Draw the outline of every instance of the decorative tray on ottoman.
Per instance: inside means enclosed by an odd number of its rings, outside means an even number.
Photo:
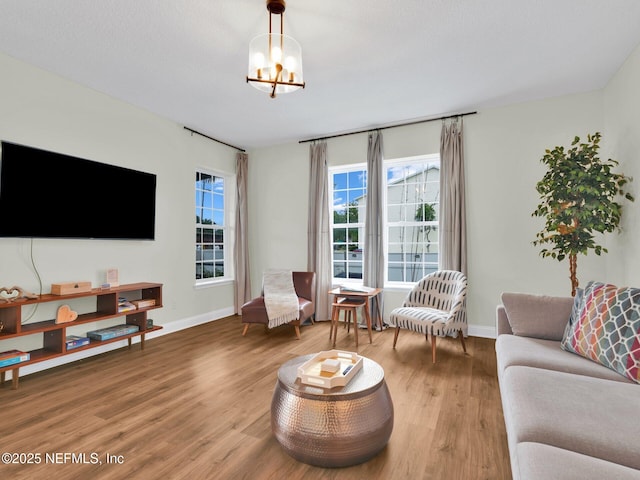
[[[318,386],[330,389],[339,386],[345,386],[362,367],[363,362],[363,358],[356,353],[337,350],[331,350],[327,351],[322,351],[315,355],[305,363],[298,367],[298,376],[303,384]]]

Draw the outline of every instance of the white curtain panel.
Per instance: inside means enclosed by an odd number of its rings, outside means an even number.
[[[384,207],[383,166],[383,139],[381,131],[371,131],[368,136],[367,167],[367,188],[366,207],[364,252],[363,281],[364,285],[369,287],[384,288],[384,273],[385,265],[383,211]],[[378,318],[377,305],[383,310],[382,303],[382,292],[378,297],[378,303],[373,303],[372,318]]]
[[[248,231],[247,227],[248,221],[247,188],[248,162],[248,155],[243,152],[238,152],[236,158],[236,178],[237,186],[236,219],[236,234],[234,248],[234,263],[236,280],[235,297],[235,310],[237,314],[241,314],[241,308],[243,304],[251,300],[251,289],[249,264]]]
[[[441,131],[440,152],[441,169],[440,186],[440,268],[444,270],[455,270],[466,274],[467,266],[466,237],[465,181],[464,168],[463,135],[463,128],[462,119],[457,118],[448,124],[444,120]]]
[[[316,320],[328,320],[330,316],[330,302],[328,293],[332,286],[331,257],[331,228],[329,212],[330,194],[328,179],[327,152],[327,141],[317,141],[310,144],[310,174],[309,197],[308,234],[308,250],[307,269],[316,273],[316,289],[315,310]]]

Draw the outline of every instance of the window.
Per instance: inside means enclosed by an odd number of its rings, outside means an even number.
[[[387,256],[386,283],[415,283],[427,274],[438,270],[438,228],[440,163],[439,154],[384,161],[386,209],[382,213],[386,231],[386,248]],[[361,279],[363,270],[364,229],[367,187],[366,165],[352,165],[348,167],[332,168],[329,173],[333,194],[333,219],[332,223],[333,245],[333,279]]]
[[[195,272],[196,284],[202,284],[232,277],[232,270],[231,263],[228,259],[230,256],[231,236],[228,194],[230,178],[224,175],[202,170],[197,170],[195,180],[195,231],[196,235],[195,250]]]
[[[387,273],[387,282],[416,282],[426,275],[438,270],[438,244],[439,180],[440,168],[439,155],[430,155],[394,161],[385,162],[386,181]]]
[[[361,279],[363,268],[364,227],[365,215],[367,175],[366,166],[361,165],[347,170],[332,169],[329,174],[333,192],[332,223],[333,251],[333,278],[340,278]]]

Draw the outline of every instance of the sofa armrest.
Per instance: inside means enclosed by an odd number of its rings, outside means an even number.
[[[504,305],[498,305],[496,309],[496,325],[497,335],[506,334],[513,334],[507,315]]]

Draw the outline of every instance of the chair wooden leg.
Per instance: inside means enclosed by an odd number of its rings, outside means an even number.
[[[333,337],[334,326],[337,322],[337,318],[336,314],[337,310],[337,307],[333,306],[332,309],[331,319],[330,336],[330,341]]]
[[[365,319],[366,321],[369,338],[370,344],[372,343],[372,324],[369,307],[369,304],[368,299],[365,303],[364,310]]]
[[[462,346],[464,353],[466,353],[466,347],[462,330],[460,330],[459,333],[460,338]]]
[[[248,323],[247,322],[244,326],[242,334],[242,336],[245,336],[249,328],[250,324]]]
[[[432,333],[431,337],[432,355],[432,363],[435,364],[436,362],[436,335],[433,335]]]
[[[302,339],[301,338],[300,330],[299,325],[294,325],[296,335],[298,340]]]
[[[353,322],[354,329],[355,343],[356,349],[358,346],[358,330],[357,309],[353,308]]]
[[[400,329],[400,327],[396,327],[394,335],[393,346],[393,348],[395,348],[399,333]]]

